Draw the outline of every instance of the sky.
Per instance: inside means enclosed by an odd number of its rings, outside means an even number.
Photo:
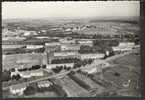
[[[139,16],[140,14],[140,2],[138,1],[77,1],[79,2],[71,1],[66,1],[64,2],[61,1],[57,2],[2,2],[2,19],[17,18],[41,18],[46,17],[50,18],[61,17],[69,17],[67,18],[76,17],[81,17],[85,18],[90,17],[112,17],[126,16],[124,17]]]

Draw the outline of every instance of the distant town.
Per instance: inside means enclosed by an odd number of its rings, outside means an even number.
[[[56,20],[38,19],[25,20],[19,19],[11,20],[3,20],[2,27],[2,82],[3,96],[4,98],[29,97],[92,97],[127,96],[131,96],[140,97],[140,50],[139,31],[139,27],[138,22],[127,21],[107,20],[100,20],[90,19],[86,20],[76,19],[63,20],[57,19]]]

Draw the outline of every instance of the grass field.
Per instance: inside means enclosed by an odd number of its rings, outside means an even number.
[[[58,84],[63,88],[66,93],[67,93],[68,97],[89,97],[89,93],[83,88],[81,87],[75,82],[70,78],[67,76],[61,79],[57,79],[56,81],[57,83]]]
[[[132,54],[121,57],[114,60],[113,59],[113,63],[123,65],[128,65],[138,68],[140,68],[140,55],[137,55],[133,53]]]

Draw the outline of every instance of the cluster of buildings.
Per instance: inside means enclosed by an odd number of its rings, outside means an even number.
[[[41,68],[36,70],[32,70],[20,71],[19,70],[27,68],[29,68],[36,65],[36,63],[39,65],[46,65],[46,70],[50,70],[59,66],[65,67],[68,68],[74,68],[75,61],[79,59],[81,61],[86,60],[90,60],[88,59],[94,60],[93,63],[85,65],[84,67],[85,67],[82,71],[88,74],[97,73],[102,72],[102,69],[109,67],[109,63],[99,59],[103,59],[107,54],[108,57],[109,53],[110,52],[102,53],[99,52],[95,53],[79,53],[81,46],[86,46],[93,47],[93,40],[89,39],[74,39],[70,37],[66,37],[64,38],[58,37],[52,39],[57,40],[58,41],[53,41],[45,42],[43,41],[44,39],[49,40],[50,38],[50,40],[53,38],[41,36],[35,38],[41,40],[42,40],[42,44],[38,43],[32,43],[32,40],[30,43],[22,44],[11,44],[12,42],[11,38],[15,41],[21,41],[25,40],[27,36],[29,36],[33,35],[34,36],[38,34],[34,31],[20,31],[13,32],[13,36],[9,36],[10,33],[9,30],[4,30],[3,39],[3,41],[11,41],[7,44],[4,43],[2,46],[3,54],[4,61],[9,54],[14,55],[15,57],[18,52],[21,57],[18,61],[18,59],[13,62],[18,64],[16,65],[11,63],[8,65],[12,67],[7,67],[8,64],[3,66],[4,68],[2,69],[7,69],[9,70],[13,68],[16,70],[12,72],[11,73],[11,77],[18,75],[22,78],[24,79],[28,79],[34,76],[36,77],[43,76],[44,76],[44,70]],[[138,47],[132,42],[120,42],[118,46],[112,47],[113,52],[122,52],[131,51],[132,49]],[[10,92],[13,94],[23,95],[25,90],[27,89],[27,85],[25,84],[21,84],[19,85],[10,87]],[[48,81],[41,81],[37,83],[38,88],[47,88],[53,85],[50,81],[46,80]],[[26,60],[27,56],[26,58],[22,56],[21,55],[25,55],[26,53],[36,55],[40,55],[39,59],[34,61],[35,57],[34,55],[33,59]],[[93,26],[82,26],[84,27],[79,27],[72,29],[66,29],[66,31],[75,30],[80,30],[93,27],[96,28]],[[15,33],[20,33],[22,34],[17,34]],[[16,59],[16,57],[13,58]]]
[[[10,93],[12,93],[14,95],[19,95],[20,96],[24,94],[24,91],[28,91],[27,88],[31,85],[25,84],[18,84],[20,85],[15,85],[10,87]],[[37,84],[37,87],[38,91],[40,89],[46,88],[50,88],[52,85],[53,87],[53,83],[48,80],[44,80],[46,81],[41,81],[37,82],[36,86]]]

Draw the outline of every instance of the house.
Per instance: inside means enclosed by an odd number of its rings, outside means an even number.
[[[10,86],[10,93],[12,93],[14,95],[23,95],[25,88],[26,90],[26,85],[24,84],[20,84],[16,85]]]
[[[12,77],[18,75],[18,72],[11,72],[10,75]]]
[[[79,54],[81,59],[101,59],[105,57],[105,54],[103,53],[92,53],[90,54]]]
[[[46,81],[42,81],[38,82],[37,83],[38,88],[44,88],[49,87],[53,85],[54,84],[49,81],[47,79]]]

